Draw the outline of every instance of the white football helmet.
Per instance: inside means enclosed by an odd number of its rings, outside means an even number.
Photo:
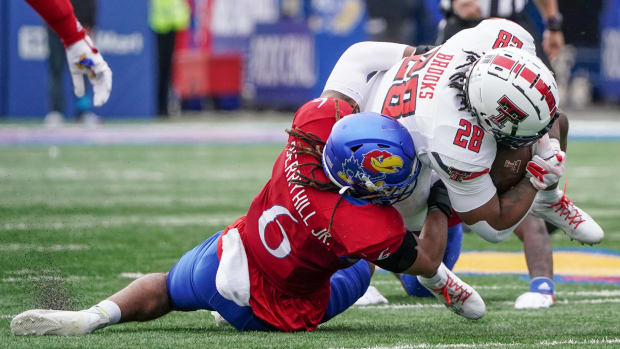
[[[468,102],[483,128],[494,135],[498,143],[508,146],[513,149],[530,145],[549,131],[553,123],[558,116],[557,109],[559,102],[558,88],[552,73],[539,58],[523,50],[512,47],[504,47],[489,51],[475,63],[469,75],[465,86]]]

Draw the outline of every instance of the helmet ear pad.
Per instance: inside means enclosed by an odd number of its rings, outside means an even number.
[[[559,98],[557,86],[552,73],[540,59],[524,50],[512,47],[505,47],[492,50],[483,55],[472,67],[465,82],[465,97],[472,112],[478,117],[480,125],[488,132],[492,133],[498,142],[513,148],[530,145],[547,132],[551,123],[555,120]]]
[[[350,187],[355,196],[366,199],[378,204],[392,204],[403,199],[412,192],[421,166],[416,156],[413,141],[407,129],[394,119],[377,113],[360,113],[350,115],[340,120],[335,124],[323,150],[322,162],[324,171],[330,180],[339,187]]]

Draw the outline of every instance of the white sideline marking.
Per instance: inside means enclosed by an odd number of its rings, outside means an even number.
[[[16,315],[10,314],[1,314],[0,317],[0,319],[11,319]]]
[[[537,345],[542,346],[554,346],[577,345],[584,345],[588,344],[592,345],[599,344],[615,344],[620,343],[620,338],[614,338],[610,339],[604,338],[604,339],[574,340],[571,339],[562,341],[543,341],[536,343],[529,344],[525,343],[501,343],[497,342],[479,343],[434,344],[426,343],[422,343],[413,345],[381,346],[368,347],[365,349],[407,349],[430,348],[478,348],[490,348],[513,347],[526,345],[533,346]]]
[[[144,273],[138,272],[123,272],[119,274],[119,277],[122,278],[136,279],[141,277],[145,275]]]
[[[49,252],[72,251],[77,251],[86,250],[89,248],[87,245],[73,244],[56,244],[45,246],[30,244],[12,243],[7,244],[0,244],[0,251],[5,252],[19,251],[26,250],[40,252]]]

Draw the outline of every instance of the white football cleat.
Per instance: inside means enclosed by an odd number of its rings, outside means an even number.
[[[80,335],[90,333],[97,329],[105,326],[109,320],[103,313],[84,310],[82,311],[65,311],[53,310],[36,309],[26,311],[14,317],[11,322],[10,327],[12,332],[17,335]]]
[[[516,299],[515,304],[515,309],[538,309],[547,308],[551,307],[554,303],[554,297],[552,294],[548,294],[537,292],[527,292],[522,294]]]
[[[601,242],[604,236],[603,230],[585,211],[574,205],[567,196],[563,192],[561,197],[551,202],[545,200],[541,195],[537,195],[533,204],[531,213],[536,216],[541,218],[548,222],[553,224],[566,233],[570,238],[585,244],[596,244]]]
[[[378,305],[383,304],[387,304],[390,302],[373,286],[369,286],[367,290],[362,297],[359,298],[353,305],[361,306]]]
[[[485,303],[477,292],[471,286],[464,282],[459,278],[442,263],[438,269],[437,274],[432,278],[426,278],[417,276],[419,282],[425,287],[431,291],[433,295],[451,310],[456,313],[469,319],[478,319],[484,316],[486,309]],[[438,281],[433,282],[437,277]]]
[[[215,321],[217,327],[221,326],[230,325],[230,323],[216,311],[211,311],[210,313],[213,317]]]

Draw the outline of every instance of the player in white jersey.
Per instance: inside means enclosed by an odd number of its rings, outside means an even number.
[[[404,45],[377,43],[364,43],[344,54],[332,73],[325,88],[325,95],[342,94],[350,97],[362,110],[379,112],[398,118],[411,132],[417,145],[418,155],[425,164],[435,170],[448,187],[452,204],[463,220],[485,239],[495,242],[504,240],[525,216],[537,192],[525,178],[512,189],[499,196],[489,174],[496,152],[498,142],[515,148],[529,145],[548,131],[557,115],[557,89],[552,75],[544,65],[532,57],[535,51],[532,36],[512,21],[495,19],[484,21],[474,29],[464,30],[441,46],[422,55],[408,56]],[[558,202],[557,190],[541,191],[534,213],[561,226],[569,236],[586,243],[598,243],[603,237],[602,229],[588,216],[563,197],[558,201],[568,201],[567,208],[548,207]],[[480,93],[502,93],[502,86],[483,86],[489,79],[477,78],[467,79],[472,70],[481,78],[481,69],[497,78],[513,82],[513,86],[526,92],[521,94],[533,101],[534,111],[529,116],[511,100],[520,96],[515,90],[494,100],[480,101]],[[519,51],[500,55],[483,55],[493,49],[507,46],[518,47],[528,53],[525,60],[520,60]],[[547,157],[560,152],[558,140],[538,147],[537,152]],[[563,166],[558,157],[546,162],[539,157],[535,162],[548,168],[559,170]],[[535,189],[552,187],[560,176],[560,170],[551,179]],[[465,98],[467,84],[477,91]],[[374,71],[378,72],[368,82],[365,76]],[[410,211],[402,210],[406,217],[416,217]],[[579,216],[581,223],[571,220],[568,216]],[[544,204],[545,197],[552,197],[551,204]],[[496,130],[508,129],[508,136]],[[417,193],[414,198],[420,199],[424,196]],[[476,114],[471,104],[479,107]],[[471,67],[479,62],[477,71]],[[416,190],[424,190],[424,185]]]

